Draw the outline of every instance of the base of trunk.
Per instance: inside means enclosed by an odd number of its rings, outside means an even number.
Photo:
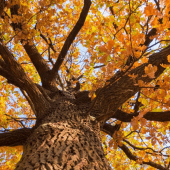
[[[87,126],[75,122],[71,124],[64,122],[58,122],[56,123],[48,123],[40,125],[34,132],[31,136],[26,143],[24,147],[23,157],[17,165],[16,170],[112,170],[106,159],[101,144],[100,140],[95,132]]]

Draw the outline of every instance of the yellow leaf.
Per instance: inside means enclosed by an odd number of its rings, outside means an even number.
[[[92,26],[92,32],[96,32],[97,28],[94,26]]]
[[[1,106],[4,107],[5,107],[5,101],[3,97],[1,96],[0,100],[1,98]]]

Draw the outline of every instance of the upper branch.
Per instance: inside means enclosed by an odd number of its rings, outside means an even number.
[[[38,51],[34,43],[32,41],[32,45],[28,44],[30,43],[28,42],[25,43],[25,41],[21,39],[21,43],[22,43],[25,50],[29,57],[36,69],[40,76],[42,84],[43,87],[48,88],[51,86],[55,87],[55,82],[48,82],[47,79],[50,69],[47,64],[47,63]],[[11,12],[11,16],[15,15],[19,15],[18,13],[19,7],[20,9],[19,5],[16,4],[10,8]],[[22,32],[22,24],[27,24],[25,23],[11,23],[11,25],[14,31],[21,30]]]
[[[167,112],[148,112],[142,117],[145,118],[145,119],[150,121],[154,121],[163,122],[170,121],[170,111],[165,111]],[[131,114],[124,112],[120,110],[118,110],[109,118],[115,118],[123,122],[131,122],[131,120],[134,116],[138,116],[138,113],[131,113]],[[119,126],[117,125],[113,126],[109,124],[105,123],[101,128],[101,130],[108,134],[108,135],[112,136],[115,131],[120,129],[118,129]]]
[[[40,75],[43,86],[46,86],[43,84],[46,84],[46,79],[45,81],[46,77],[45,79],[46,74],[50,71],[50,69],[45,61],[41,55],[38,51],[35,45],[29,45],[29,43],[28,43],[23,46],[28,55],[32,62],[39,74]]]
[[[65,42],[60,53],[56,62],[51,72],[50,79],[53,79],[56,75],[59,69],[63,62],[68,51],[76,36],[77,35],[84,24],[86,18],[91,5],[91,0],[84,0],[84,6],[81,13],[79,18],[76,24],[73,29],[70,33]]]
[[[26,128],[22,128],[24,129],[19,129],[4,133],[0,133],[0,147],[5,146],[16,146],[23,145],[28,137],[29,137],[32,132],[32,129]]]

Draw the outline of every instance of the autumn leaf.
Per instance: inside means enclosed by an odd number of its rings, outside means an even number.
[[[114,40],[109,40],[107,43],[107,47],[110,52],[114,46]]]
[[[107,49],[105,45],[102,45],[98,47],[99,51],[102,52],[107,52]]]
[[[96,99],[96,94],[94,93],[93,92],[91,99],[92,101],[95,97]]]
[[[167,59],[170,64],[170,55],[169,56],[168,54]]]
[[[144,12],[146,16],[155,15],[157,11],[155,11],[157,10],[153,8],[155,7],[151,4],[150,3],[147,7],[146,5]]]
[[[152,66],[150,63],[149,65],[145,67],[145,72],[147,76],[148,74],[148,77],[153,78],[155,78],[155,73],[157,70],[157,66]]]
[[[133,128],[133,130],[137,130],[139,127],[138,118],[134,117],[133,119],[132,117],[131,124]]]

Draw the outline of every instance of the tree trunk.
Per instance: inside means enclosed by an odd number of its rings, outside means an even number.
[[[17,165],[16,170],[79,170],[112,170],[106,159],[104,153],[103,149],[101,145],[100,134],[100,128],[99,124],[94,124],[90,121],[89,116],[85,115],[87,108],[84,106],[78,106],[71,103],[67,101],[62,101],[56,105],[55,109],[51,109],[51,113],[48,114],[39,124],[32,134],[27,140],[24,145],[23,155],[20,161]]]

